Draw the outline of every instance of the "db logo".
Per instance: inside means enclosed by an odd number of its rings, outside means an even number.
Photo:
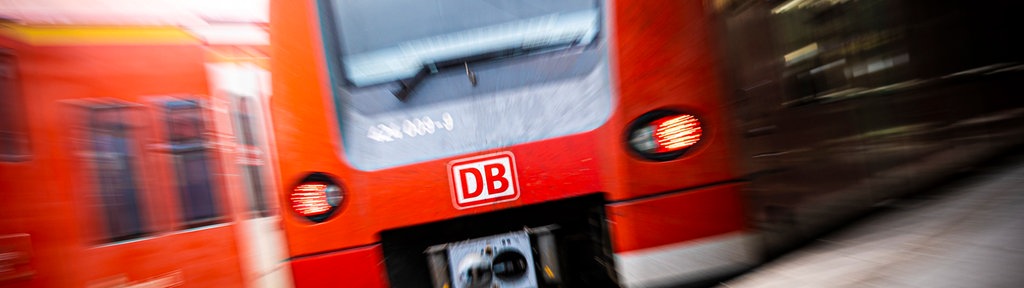
[[[513,153],[508,152],[501,152],[499,153],[491,154],[455,160],[448,163],[448,173],[452,194],[453,203],[456,208],[462,209],[515,200],[520,196]]]

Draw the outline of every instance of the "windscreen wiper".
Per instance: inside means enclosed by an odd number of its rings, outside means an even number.
[[[397,90],[393,90],[392,94],[401,101],[406,101],[420,83],[429,75],[438,73],[438,70],[454,66],[460,63],[464,65],[466,75],[472,86],[476,86],[478,82],[476,75],[469,67],[467,63],[531,54],[542,51],[573,47],[578,43],[578,39],[575,41],[549,45],[540,45],[527,47],[523,46],[472,55],[431,63],[424,64],[418,72],[413,77],[397,80],[399,86]]]
[[[411,78],[397,80],[399,86],[397,90],[393,90],[392,93],[395,97],[404,102],[414,90],[428,75],[437,73],[438,69],[438,65],[435,63],[430,64],[424,64],[422,68]],[[474,88],[477,84],[476,73],[469,69],[468,62],[463,62],[467,77]],[[450,64],[443,66],[451,66]]]
[[[426,77],[428,75],[432,73],[431,64],[425,64],[414,76],[410,78],[397,80],[399,87],[397,90],[393,90],[392,93],[399,100],[404,102],[412,92],[419,83],[423,81]]]

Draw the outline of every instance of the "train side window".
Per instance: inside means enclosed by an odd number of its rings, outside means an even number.
[[[249,196],[249,209],[261,217],[273,216],[267,202],[263,180],[264,173],[262,168],[265,162],[262,148],[258,140],[260,130],[255,129],[260,126],[258,108],[253,106],[255,102],[250,97],[238,96],[234,96],[236,107],[235,112],[236,134],[240,153],[239,162],[242,174]]]
[[[103,214],[106,231],[106,240],[111,242],[138,238],[146,233],[143,216],[140,212],[140,190],[136,176],[136,145],[124,107],[111,106],[109,107],[94,107],[89,110],[89,153],[96,172],[97,193],[96,197]]]
[[[14,54],[7,50],[0,48],[0,162],[12,162],[23,161],[28,157],[27,138],[27,128],[25,108],[18,84],[17,69]]]
[[[202,108],[196,100],[175,100],[165,102],[164,107],[166,118],[170,151],[172,155],[175,174],[175,178],[181,206],[183,219],[187,227],[197,227],[217,223],[221,218],[214,191],[214,183],[212,175],[210,156],[204,136],[205,129]]]

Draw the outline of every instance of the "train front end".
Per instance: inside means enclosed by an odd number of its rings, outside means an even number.
[[[739,193],[742,184],[735,163],[723,102],[710,16],[702,1],[372,1],[326,0],[301,2],[275,1],[271,5],[274,89],[272,105],[279,157],[284,224],[296,286],[397,287],[641,287],[671,285],[700,280],[745,268],[756,260]]]

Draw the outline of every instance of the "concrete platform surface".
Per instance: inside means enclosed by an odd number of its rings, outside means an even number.
[[[873,214],[840,230],[819,238],[812,243],[753,270],[749,273],[723,283],[719,287],[741,288],[784,287],[1024,287],[1024,157],[1017,155],[994,166],[984,167],[964,178],[935,189],[890,202]]]

